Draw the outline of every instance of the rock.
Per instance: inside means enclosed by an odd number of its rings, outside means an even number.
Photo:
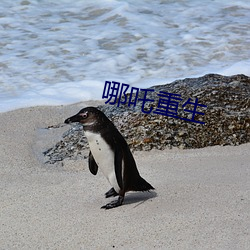
[[[181,95],[182,100],[179,105],[177,116],[187,118],[193,115],[185,111],[182,106],[190,97],[193,103],[198,97],[198,103],[206,105],[208,108],[198,107],[197,111],[205,113],[203,115],[196,114],[195,120],[206,123],[202,124],[187,121],[163,115],[153,113],[146,115],[141,110],[141,102],[139,102],[134,109],[125,105],[118,106],[109,104],[98,107],[114,122],[118,129],[124,136],[132,150],[145,150],[158,149],[162,150],[166,148],[178,147],[183,149],[194,148],[199,148],[217,145],[238,145],[244,143],[250,142],[250,78],[244,75],[224,76],[212,74],[197,78],[189,78],[175,81],[169,84],[150,87],[155,91],[148,93],[147,98],[156,100],[147,106],[148,110],[151,106],[155,111],[159,98],[156,94],[160,91],[177,94]],[[88,148],[87,141],[80,125],[75,125],[63,135],[62,141],[58,142],[54,147],[43,152],[50,164],[68,158],[73,159],[86,157],[86,152],[83,156],[83,151]],[[190,110],[193,106],[189,104],[185,108]],[[140,94],[138,98],[143,98]]]

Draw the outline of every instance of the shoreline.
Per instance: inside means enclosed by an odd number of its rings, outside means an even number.
[[[44,165],[37,157],[41,151],[56,142],[67,128],[63,127],[59,129],[46,130],[46,137],[43,130],[47,126],[61,123],[68,117],[84,106],[99,105],[95,100],[66,106],[46,106],[21,109],[0,114],[1,138],[0,162],[1,214],[0,244],[3,249],[107,249],[114,248],[123,249],[127,248],[134,249],[142,248],[147,249],[213,249],[246,249],[250,242],[249,227],[250,208],[249,195],[250,185],[249,181],[250,143],[234,146],[216,146],[199,149],[172,149],[144,151],[137,151],[133,153],[142,177],[149,181],[156,188],[155,192],[145,193],[128,193],[125,197],[124,205],[118,208],[106,211],[99,208],[107,202],[103,195],[110,187],[100,171],[95,177],[88,170],[87,159],[79,160],[65,160],[63,165]]]

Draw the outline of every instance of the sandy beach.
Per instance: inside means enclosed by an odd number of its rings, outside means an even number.
[[[142,176],[155,187],[155,192],[145,193],[127,193],[123,206],[108,211],[99,208],[108,202],[103,195],[110,187],[107,181],[100,171],[95,177],[88,170],[87,160],[76,161],[66,160],[61,164],[56,165],[48,164],[43,164],[42,152],[56,143],[69,127],[47,130],[46,127],[60,123],[86,106],[98,104],[96,102],[86,102],[68,106],[27,108],[0,114],[1,139],[0,150],[0,249],[10,250],[15,249],[249,249],[250,243],[250,143],[237,146],[216,146],[202,149],[186,150],[175,149],[160,151],[154,150],[147,152],[133,152],[139,170]]]

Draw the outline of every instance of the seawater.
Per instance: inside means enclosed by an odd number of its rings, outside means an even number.
[[[58,105],[93,99],[101,99],[105,81],[116,81],[143,88],[158,84],[164,84],[180,78],[199,76],[209,73],[218,73],[228,75],[243,73],[250,76],[250,1],[216,0],[149,0],[134,1],[98,0],[94,1],[82,0],[63,0],[59,1],[45,0],[1,0],[0,13],[0,113],[18,108],[39,105]]]

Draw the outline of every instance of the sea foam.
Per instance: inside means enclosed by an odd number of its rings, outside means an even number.
[[[38,1],[14,1],[2,0],[0,8],[0,33],[1,37],[0,58],[0,69],[1,73],[0,88],[0,112],[37,105],[55,105],[66,104],[93,99],[101,99],[105,80],[117,81],[142,88],[170,82],[176,79],[199,76],[209,73],[218,73],[226,75],[241,74],[250,75],[250,33],[249,24],[250,2],[226,0],[204,1],[193,0],[187,1],[121,1],[109,0],[95,1],[77,0],[73,2],[68,0],[60,1],[42,0]]]

